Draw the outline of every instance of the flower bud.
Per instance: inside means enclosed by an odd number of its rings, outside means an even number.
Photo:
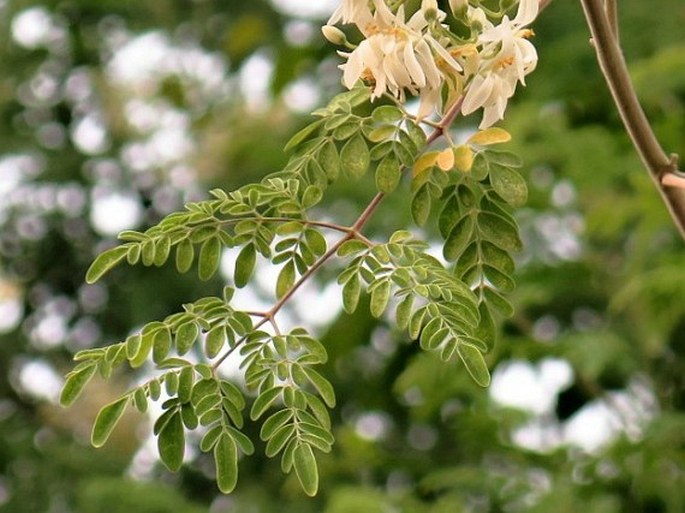
[[[421,10],[424,16],[427,21],[435,21],[438,17],[438,9],[437,0],[422,0]]]
[[[326,39],[334,45],[343,46],[347,44],[347,39],[345,35],[341,30],[334,26],[330,25],[324,25],[321,29],[322,33]]]

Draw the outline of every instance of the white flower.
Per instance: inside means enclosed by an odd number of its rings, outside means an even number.
[[[462,113],[467,115],[482,107],[485,113],[479,128],[486,128],[503,118],[508,100],[514,93],[518,82],[525,86],[525,76],[536,68],[538,57],[535,48],[526,38],[533,34],[531,30],[523,28],[536,18],[538,10],[538,0],[521,0],[516,17],[512,20],[505,16],[497,27],[489,23],[483,25],[483,30],[477,42],[481,49],[479,53],[480,60],[478,70],[467,88],[462,107]],[[473,12],[474,16],[480,18],[479,13]]]
[[[341,3],[331,16],[327,23],[329,26],[341,22],[347,24],[356,24],[360,26],[366,24],[372,19],[372,15],[369,0],[341,0]]]
[[[426,19],[424,9],[418,11],[406,22],[402,5],[394,15],[382,0],[372,0],[375,9],[370,20],[365,20],[365,14],[359,14],[356,23],[365,38],[351,53],[340,52],[348,61],[340,67],[343,71],[343,84],[350,89],[360,78],[373,85],[372,98],[376,98],[387,92],[404,101],[405,90],[420,97],[419,118],[429,115],[440,103],[440,92],[443,82],[443,72],[436,61],[436,55],[440,59],[442,67],[452,73],[462,72],[462,67],[450,54],[429,32],[430,22]],[[444,17],[444,13],[436,8],[430,0],[425,0],[423,6],[428,13],[433,12],[437,19]],[[341,11],[340,20],[347,14]]]

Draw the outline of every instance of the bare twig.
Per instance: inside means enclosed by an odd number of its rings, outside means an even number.
[[[676,158],[669,157],[661,147],[640,104],[630,78],[622,51],[615,36],[605,9],[606,3],[602,0],[581,0],[583,8],[592,36],[601,70],[605,78],[624,125],[631,139],[681,234],[685,239],[685,192],[679,188],[668,187],[661,181],[666,177],[678,172]]]
[[[619,41],[619,24],[618,19],[617,0],[604,0],[604,7],[607,19],[611,28],[613,35],[617,42]]]

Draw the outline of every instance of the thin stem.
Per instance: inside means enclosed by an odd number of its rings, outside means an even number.
[[[677,188],[666,188],[661,179],[668,174],[678,173],[676,158],[668,157],[660,145],[640,104],[630,78],[622,51],[616,39],[606,12],[604,0],[581,0],[582,5],[592,36],[600,67],[607,83],[624,125],[640,157],[648,171],[681,234],[685,239],[685,192]]]
[[[618,44],[619,41],[619,26],[618,17],[617,0],[604,0],[604,7],[607,19],[615,39]]]

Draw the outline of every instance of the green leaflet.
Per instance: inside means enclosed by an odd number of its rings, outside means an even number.
[[[276,286],[276,297],[280,299],[290,290],[295,282],[296,274],[294,261],[290,260],[282,268],[278,276]]]
[[[293,410],[285,409],[272,414],[263,424],[260,431],[260,438],[265,441],[269,440],[274,436],[275,432],[293,418]]]
[[[162,461],[168,469],[175,472],[180,469],[183,462],[185,443],[185,435],[184,428],[180,412],[176,411],[170,415],[170,417],[164,426],[160,431],[158,437],[158,450]]]
[[[371,293],[370,308],[370,312],[374,317],[378,318],[382,315],[386,308],[390,297],[391,287],[391,283],[386,280],[373,289]]]
[[[223,348],[226,341],[226,330],[224,326],[216,326],[209,331],[206,336],[204,346],[204,351],[208,358],[215,358]]]
[[[478,226],[484,238],[485,238],[497,246],[508,251],[520,251],[522,248],[522,243],[519,236],[517,227],[500,215],[489,212],[480,212],[477,219]]]
[[[475,224],[473,218],[470,214],[465,214],[454,226],[449,232],[446,238],[443,248],[443,254],[446,260],[451,261],[457,260],[466,248],[472,236]]]
[[[319,164],[323,169],[328,178],[329,183],[335,182],[339,177],[341,166],[341,161],[334,143],[328,139],[319,151],[318,158]]]
[[[318,488],[319,480],[317,464],[310,445],[305,443],[298,443],[294,450],[294,458],[293,463],[297,476],[304,491],[307,495],[312,496],[316,495]]]
[[[378,165],[375,176],[376,184],[379,191],[385,193],[391,193],[396,189],[400,181],[401,175],[400,165],[397,159],[393,154],[388,154]]]
[[[107,272],[125,258],[128,251],[128,245],[123,245],[108,250],[102,253],[93,261],[86,274],[86,283],[93,284],[98,280]]]
[[[215,273],[218,269],[220,262],[222,245],[219,237],[213,237],[204,241],[200,249],[198,264],[198,276],[203,281],[209,280]]]
[[[91,442],[94,447],[100,447],[105,444],[116,424],[121,418],[131,398],[127,395],[109,404],[101,409],[96,418],[91,435]]]
[[[299,131],[287,142],[284,148],[284,152],[288,152],[298,146],[303,142],[320,127],[324,120],[316,120]]]
[[[499,196],[512,206],[517,207],[524,205],[527,201],[528,193],[526,182],[520,174],[511,168],[495,164],[490,164],[490,180],[493,187]]]
[[[178,272],[183,273],[187,272],[192,265],[195,255],[194,246],[188,238],[185,238],[176,246],[176,258],[175,262]]]
[[[481,351],[471,344],[462,342],[458,344],[457,351],[468,372],[477,384],[482,387],[487,387],[490,383],[490,374],[482,354]]]
[[[351,179],[358,179],[366,173],[370,163],[370,157],[368,148],[366,142],[361,134],[359,133],[350,138],[341,150],[340,156],[344,170]]]
[[[172,344],[172,337],[168,327],[164,326],[163,328],[156,331],[153,338],[153,360],[156,364],[162,362],[170,352]]]
[[[343,307],[346,312],[350,314],[354,312],[358,305],[361,293],[361,283],[359,278],[357,275],[353,275],[345,284],[342,291]]]
[[[273,387],[261,393],[254,402],[250,412],[250,417],[252,420],[256,420],[261,417],[264,413],[282,393],[283,389],[282,387]]]
[[[67,375],[66,381],[62,389],[60,396],[60,404],[65,407],[73,404],[79,396],[87,384],[92,379],[98,367],[94,364],[92,364],[79,368],[75,369]]]
[[[286,424],[275,430],[269,439],[265,449],[265,454],[269,457],[273,457],[281,451],[291,439],[295,432],[295,425],[291,424]]]
[[[236,287],[241,288],[245,286],[249,281],[255,268],[256,260],[256,252],[254,244],[246,244],[240,252],[235,262],[234,279]]]
[[[401,120],[404,116],[401,110],[397,107],[393,105],[384,105],[374,109],[372,115],[372,119],[377,123],[395,123]]]
[[[415,223],[420,226],[423,226],[426,222],[430,213],[431,207],[431,199],[429,189],[425,186],[421,186],[414,194],[411,201],[411,212]]]
[[[237,484],[238,470],[237,464],[238,460],[238,456],[236,444],[231,436],[225,434],[219,437],[218,442],[214,447],[214,455],[217,477],[217,484],[222,493],[231,493]]]
[[[179,355],[184,355],[190,350],[197,339],[199,335],[199,329],[196,322],[192,321],[185,323],[178,327],[175,337],[175,341],[176,349]]]
[[[336,403],[334,390],[329,381],[316,371],[310,368],[306,368],[304,371],[309,380],[316,389],[321,397],[329,408],[334,408]]]

